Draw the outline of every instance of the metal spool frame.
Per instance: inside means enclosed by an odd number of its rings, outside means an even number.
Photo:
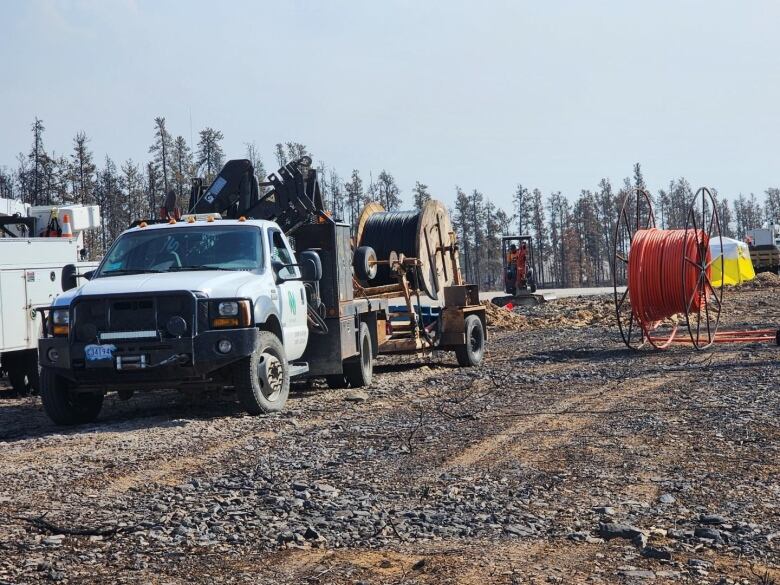
[[[704,349],[710,346],[715,340],[722,307],[723,283],[716,289],[706,271],[718,260],[723,274],[724,263],[721,228],[716,204],[710,189],[703,187],[698,189],[689,206],[686,221],[684,239],[695,238],[696,248],[694,259],[685,255],[681,260],[680,277],[683,284],[686,270],[693,266],[699,271],[694,289],[688,292],[683,285],[683,306],[687,308],[684,317],[688,334],[687,338],[679,337],[678,330],[682,317],[678,315],[670,321],[647,324],[639,322],[632,310],[628,280],[629,252],[634,236],[638,230],[655,228],[656,224],[650,194],[644,189],[632,188],[624,200],[618,215],[614,233],[612,262],[613,288],[616,316],[622,339],[629,348],[637,350],[648,344],[657,349],[663,349],[675,342],[690,343],[697,349]],[[718,257],[707,260],[708,243],[716,237],[721,245],[721,253]],[[622,276],[626,277],[626,292],[618,292],[619,281]],[[698,311],[690,311],[697,296],[700,300]]]
[[[692,265],[699,271],[696,285],[689,298],[683,286],[683,300],[686,311],[686,324],[691,341],[696,349],[704,349],[710,346],[715,340],[721,314],[724,284],[723,276],[717,291],[713,286],[707,271],[715,261],[720,261],[720,274],[724,275],[724,258],[722,232],[716,202],[710,189],[703,187],[698,189],[689,207],[685,228],[685,239],[687,243],[689,237],[696,239],[696,258],[683,257],[681,265],[681,273],[684,274],[686,267]],[[711,241],[717,236],[721,252],[718,257],[707,260],[709,244],[704,244]],[[700,297],[700,304],[695,314],[690,311],[694,298]],[[702,238],[699,234],[706,234],[707,238]],[[707,331],[701,330],[703,325]],[[697,214],[701,209],[701,216]]]
[[[627,284],[629,249],[635,233],[641,229],[655,228],[655,218],[649,193],[645,189],[632,188],[624,200],[617,218],[613,240],[612,273],[616,315],[619,329],[624,342],[629,348],[637,350],[644,346],[648,339],[647,335],[636,319],[631,309],[630,294]],[[622,293],[618,293],[618,282],[619,274],[624,274],[626,278],[626,290]],[[671,334],[672,338],[676,333],[676,324]]]

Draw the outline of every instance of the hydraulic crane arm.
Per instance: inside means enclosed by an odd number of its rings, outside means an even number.
[[[290,234],[302,225],[333,220],[325,213],[316,169],[311,168],[311,158],[307,156],[285,165],[269,177],[269,181],[258,184],[251,161],[243,159],[228,161],[206,191],[202,193],[202,182],[194,181],[190,203],[190,213],[219,213],[228,218],[237,218],[242,216],[253,219],[275,220],[286,233]],[[271,187],[267,192],[260,194],[260,187]]]

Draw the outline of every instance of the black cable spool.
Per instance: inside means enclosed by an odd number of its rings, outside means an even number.
[[[385,211],[380,204],[371,201],[363,210],[357,223],[356,238],[356,248],[374,249],[377,260],[383,263],[377,265],[377,274],[364,284],[371,288],[399,283],[397,275],[387,263],[391,256],[413,258],[419,260],[417,269],[408,268],[407,273],[408,283],[416,290],[436,301],[442,297],[444,288],[458,283],[459,265],[454,234],[446,207],[440,201],[430,200],[420,210],[406,211]]]
[[[417,235],[419,228],[420,213],[416,211],[395,211],[393,212],[381,212],[375,213],[369,217],[364,226],[361,245],[373,247],[379,259],[388,259],[391,252],[414,258],[418,257],[417,240]],[[377,270],[377,275],[371,282],[371,286],[379,286],[391,284],[397,282],[389,265],[380,263]]]

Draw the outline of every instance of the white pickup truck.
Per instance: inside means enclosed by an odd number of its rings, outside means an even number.
[[[320,279],[321,268],[314,259],[298,265],[287,238],[276,223],[264,220],[222,219],[206,216],[189,216],[182,221],[149,225],[143,223],[122,233],[86,283],[57,297],[48,315],[46,336],[40,340],[41,396],[46,413],[58,424],[77,424],[92,421],[99,415],[106,391],[116,390],[121,398],[129,398],[135,390],[180,387],[234,386],[241,405],[251,414],[282,410],[288,396],[291,376],[306,373],[306,364],[298,363],[308,343],[307,296],[302,278],[310,282]]]

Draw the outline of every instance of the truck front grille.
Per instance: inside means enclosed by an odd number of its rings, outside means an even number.
[[[126,297],[83,297],[74,302],[73,330],[77,340],[81,342],[104,341],[115,341],[155,337],[164,338],[173,337],[165,327],[173,317],[181,317],[186,323],[186,335],[191,336],[196,325],[195,299],[190,295],[180,294],[174,295],[166,294],[158,296]]]

